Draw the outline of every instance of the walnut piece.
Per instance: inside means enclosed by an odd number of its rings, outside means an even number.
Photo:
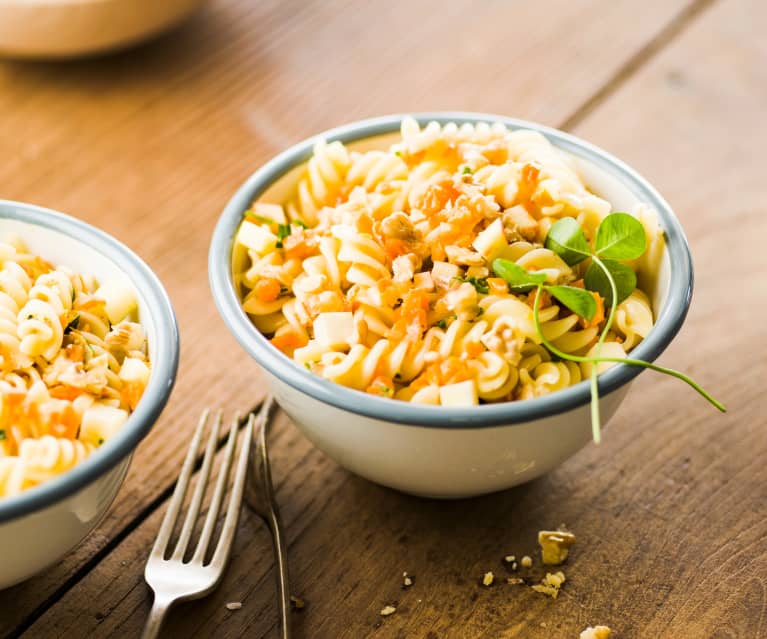
[[[568,555],[569,548],[576,542],[576,538],[572,533],[561,531],[539,531],[538,536],[538,542],[541,547],[542,557],[543,563],[547,565],[560,565],[565,561]]]
[[[562,586],[566,580],[564,573],[559,571],[555,573],[547,573],[540,584],[534,584],[531,589],[556,599]]]

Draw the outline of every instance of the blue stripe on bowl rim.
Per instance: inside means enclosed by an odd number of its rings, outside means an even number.
[[[466,112],[432,112],[392,115],[363,120],[326,131],[302,141],[276,156],[252,174],[240,187],[226,205],[215,228],[210,247],[208,264],[210,283],[215,303],[228,328],[243,348],[267,371],[292,387],[326,404],[363,416],[405,425],[452,429],[489,427],[522,423],[571,410],[590,402],[589,382],[585,381],[546,396],[521,401],[487,404],[469,407],[449,407],[421,405],[378,397],[337,384],[307,371],[270,344],[252,323],[243,310],[232,279],[231,258],[233,239],[244,212],[273,182],[288,171],[311,158],[313,144],[321,139],[346,143],[398,131],[404,117],[411,115],[423,126],[431,121],[464,123],[501,122],[511,129],[531,129],[543,134],[557,147],[592,163],[624,184],[641,202],[645,202],[656,209],[665,232],[671,270],[668,296],[651,332],[632,352],[632,357],[652,362],[662,353],[679,330],[687,314],[693,290],[693,268],[688,244],[680,224],[669,205],[645,179],[624,163],[605,151],[570,134],[532,122],[497,115]],[[630,381],[644,369],[619,363],[599,376],[600,395],[604,396]]]
[[[41,510],[77,492],[114,467],[132,452],[153,426],[166,404],[175,381],[179,356],[179,333],[171,302],[160,281],[145,263],[126,246],[102,231],[78,219],[53,210],[30,204],[0,199],[0,218],[8,218],[60,232],[90,247],[110,260],[127,276],[143,297],[155,324],[156,334],[152,337],[156,350],[150,380],[140,402],[118,433],[84,461],[71,470],[19,495],[0,498],[0,523]]]

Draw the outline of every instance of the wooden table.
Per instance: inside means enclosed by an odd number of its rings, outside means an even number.
[[[678,381],[644,372],[598,446],[590,445],[550,475],[517,489],[473,500],[438,502],[407,497],[352,476],[311,446],[285,418],[277,427],[272,451],[278,498],[286,521],[294,589],[308,604],[294,615],[297,638],[451,638],[574,637],[588,625],[609,624],[619,637],[767,637],[767,423],[765,342],[767,201],[764,153],[767,143],[767,4],[760,0],[597,0],[518,2],[327,2],[220,0],[176,32],[142,48],[103,59],[56,65],[0,62],[0,196],[51,206],[100,226],[134,248],[163,279],[178,313],[183,345],[178,383],[166,412],[137,453],[119,498],[97,531],[48,572],[0,594],[0,637],[137,637],[151,604],[142,569],[198,412],[205,406],[249,409],[264,393],[256,366],[223,327],[207,289],[206,254],[212,228],[228,196],[262,161],[311,133],[366,116],[406,111],[458,109],[508,114],[569,130],[613,152],[643,173],[670,200],[688,234],[696,266],[696,295],[685,327],[660,361],[689,372],[730,407],[723,417]],[[221,587],[207,599],[177,607],[168,622],[164,637],[277,637],[270,540],[255,516],[244,515],[230,569]],[[502,556],[536,554],[535,532],[565,522],[579,538],[566,567],[567,583],[556,601],[519,586],[481,587],[478,580],[488,569],[504,576]],[[415,586],[401,591],[402,571],[417,575]],[[396,599],[397,613],[383,619],[380,608]]]

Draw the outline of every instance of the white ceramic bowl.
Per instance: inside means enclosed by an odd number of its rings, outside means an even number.
[[[202,4],[205,0],[0,0],[0,54],[21,58],[67,58],[104,52],[129,46],[165,31],[179,22]]]
[[[253,200],[267,193],[278,201],[295,182],[299,166],[309,158],[317,138],[340,140],[354,148],[385,148],[399,132],[402,114],[358,122],[326,132],[295,145],[256,171],[235,194],[224,210],[213,235],[209,256],[209,272],[214,298],[223,319],[240,344],[264,368],[268,385],[282,407],[313,443],[346,468],[372,481],[414,494],[439,497],[462,497],[492,492],[526,482],[553,469],[585,445],[591,438],[588,381],[540,398],[462,408],[417,405],[373,396],[329,382],[303,369],[269,343],[244,313],[232,277],[232,241],[243,214]],[[511,129],[524,128],[541,131],[556,147],[571,155],[588,187],[611,202],[616,210],[631,210],[638,201],[655,206],[666,235],[666,248],[655,279],[642,284],[650,292],[656,312],[656,325],[631,356],[652,362],[666,347],[679,329],[686,315],[692,293],[692,265],[686,239],[670,207],[642,177],[611,155],[573,136],[537,124],[493,115],[465,113],[428,113],[414,116],[422,126],[433,119],[439,122],[502,122]],[[642,369],[621,364],[613,367],[598,378],[604,423],[615,413],[632,380]]]
[[[139,319],[147,333],[152,373],[146,389],[136,409],[118,433],[73,470],[17,496],[0,498],[0,546],[3,558],[0,562],[0,589],[13,585],[42,570],[63,556],[92,530],[105,514],[126,475],[133,451],[154,424],[167,401],[175,379],[179,353],[178,330],[170,302],[160,282],[143,262],[125,246],[88,224],[60,213],[27,204],[0,200],[0,239],[9,232],[19,235],[33,251],[55,264],[64,264],[79,271],[92,273],[100,280],[122,280],[134,289],[139,306]]]

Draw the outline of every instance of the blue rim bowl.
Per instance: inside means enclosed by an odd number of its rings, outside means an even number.
[[[422,405],[376,397],[326,380],[300,367],[268,342],[252,323],[242,308],[232,277],[231,262],[233,239],[244,212],[266,189],[287,172],[311,157],[313,145],[320,139],[347,143],[398,131],[405,113],[359,121],[326,131],[296,144],[266,163],[247,179],[228,202],[215,228],[209,252],[209,277],[214,300],[228,328],[241,345],[265,370],[294,388],[324,403],[358,414],[390,422],[436,428],[478,428],[521,423],[574,409],[590,401],[589,382],[584,381],[546,396],[514,402],[496,403],[470,407],[447,407]],[[689,247],[681,226],[669,205],[653,187],[633,169],[605,151],[572,135],[532,122],[491,114],[459,112],[412,113],[422,127],[430,121],[464,123],[499,122],[511,129],[530,129],[544,134],[554,146],[592,163],[622,183],[640,200],[655,208],[665,235],[671,268],[668,294],[650,333],[632,352],[632,357],[652,362],[664,351],[679,330],[686,316],[692,296],[693,272]],[[599,388],[602,397],[629,382],[644,369],[619,363],[599,376]]]
[[[179,337],[177,324],[170,301],[160,281],[143,261],[126,246],[102,231],[80,220],[53,210],[29,204],[0,199],[0,218],[8,218],[60,232],[95,250],[117,266],[131,281],[146,303],[147,310],[153,320],[156,333],[148,336],[154,343],[154,354],[150,379],[141,401],[117,434],[107,442],[95,453],[71,470],[40,485],[15,496],[0,498],[0,522],[8,521],[45,508],[75,493],[107,472],[132,452],[153,426],[166,404],[175,381],[179,356]]]

